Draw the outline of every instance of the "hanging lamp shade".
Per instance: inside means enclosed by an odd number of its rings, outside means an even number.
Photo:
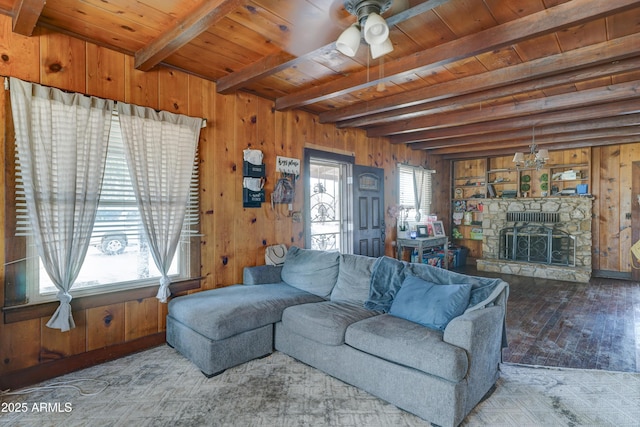
[[[388,39],[389,31],[388,26],[386,22],[378,13],[373,12],[368,15],[365,23],[363,31],[365,40],[371,45],[378,45],[384,43]]]
[[[524,161],[524,153],[522,152],[516,152],[513,159],[513,163],[523,163]]]
[[[336,42],[336,49],[340,52],[347,56],[352,57],[356,54],[360,44],[361,35],[360,28],[359,24],[353,24],[343,31]]]
[[[541,149],[537,152],[536,156],[536,160],[537,159],[545,161],[549,159],[549,153],[547,149]]]
[[[383,43],[379,44],[374,44],[370,45],[370,49],[372,58],[375,59],[393,51],[394,47],[390,39],[388,37]]]

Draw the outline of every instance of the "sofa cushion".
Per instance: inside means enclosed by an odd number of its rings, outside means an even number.
[[[293,245],[288,252],[281,273],[282,280],[294,287],[324,298],[328,298],[337,280],[339,269],[339,259],[340,253],[336,251],[332,252],[298,248]]]
[[[282,317],[282,325],[289,331],[326,345],[340,345],[344,343],[345,331],[350,324],[379,314],[379,312],[372,311],[356,305],[339,302],[326,301],[289,307],[284,310]]]
[[[471,296],[469,304],[469,309],[475,308],[476,309],[492,304],[502,291],[508,284],[499,278],[492,278],[467,275],[423,264],[416,263],[412,263],[407,266],[405,273],[407,275],[413,275],[426,281],[438,284],[468,284],[472,285]]]
[[[189,327],[195,331],[213,340],[221,340],[237,334],[243,332],[274,323],[280,320],[284,309],[291,305],[322,301],[319,297],[283,283],[263,285],[235,285],[196,293],[176,298],[170,301],[168,307],[168,315],[177,321]]]
[[[358,305],[363,305],[369,295],[371,276],[373,266],[377,259],[375,258],[360,255],[346,254],[340,254],[339,272],[336,284],[333,289],[330,297],[331,301],[344,302],[350,303]]]
[[[444,330],[447,324],[455,317],[462,315],[469,304],[471,288],[471,284],[462,284],[440,285],[426,281],[411,275],[407,275],[390,308],[389,314],[438,330]]]
[[[469,363],[465,350],[443,341],[443,333],[388,314],[382,315],[370,318],[351,324],[347,329],[345,337],[346,344],[359,350],[401,365],[416,369],[421,371],[450,381],[457,382],[464,378],[467,373]]]

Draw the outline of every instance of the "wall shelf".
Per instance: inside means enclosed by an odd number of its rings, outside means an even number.
[[[482,204],[485,199],[500,198],[506,191],[515,200],[522,197],[535,198],[556,197],[562,195],[562,190],[570,192],[580,184],[585,184],[590,188],[591,164],[591,149],[580,152],[573,150],[553,151],[549,162],[539,169],[532,167],[514,167],[511,156],[457,160],[452,161],[451,221],[452,239],[455,244],[469,248],[469,259],[482,258],[482,240],[478,240],[478,234],[471,235],[471,230],[481,227],[481,218],[475,218],[470,225],[464,223],[464,214],[471,211],[474,216],[482,215],[482,210],[475,209],[467,210],[468,205]],[[574,179],[553,179],[554,174],[574,170],[579,176]],[[572,192],[570,196],[565,193],[564,197],[575,197]]]

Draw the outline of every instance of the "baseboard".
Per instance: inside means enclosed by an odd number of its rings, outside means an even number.
[[[605,278],[624,280],[632,280],[632,273],[630,272],[611,271],[607,270],[592,270],[592,277]]]
[[[164,344],[166,340],[165,332],[161,332],[128,342],[116,345],[74,355],[61,359],[50,361],[31,367],[8,373],[0,376],[0,390],[14,390],[35,384],[52,378],[122,357],[134,353]]]

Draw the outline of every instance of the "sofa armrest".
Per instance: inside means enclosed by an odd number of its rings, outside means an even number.
[[[444,341],[463,348],[469,352],[474,353],[482,347],[486,347],[487,341],[497,341],[498,347],[501,342],[504,312],[503,306],[492,306],[466,313],[451,320],[444,331]]]
[[[467,378],[469,393],[467,397],[467,405],[472,405],[470,409],[476,404],[493,385],[499,376],[498,370],[501,359],[502,337],[505,311],[503,306],[497,305],[469,312],[452,320],[445,329],[443,337],[444,341],[466,350],[469,363]]]
[[[256,285],[282,282],[281,276],[282,266],[260,265],[262,266],[246,267],[243,270],[243,284],[248,285]]]

